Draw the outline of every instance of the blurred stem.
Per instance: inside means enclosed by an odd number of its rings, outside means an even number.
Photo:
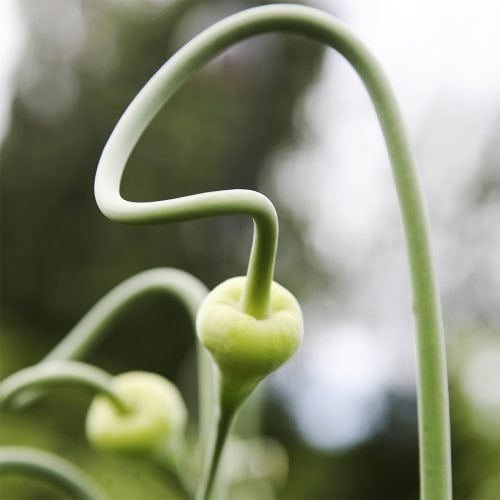
[[[183,492],[184,497],[191,498],[194,496],[194,492],[196,485],[197,464],[193,462],[191,450],[188,448],[186,440],[182,438],[169,443],[163,448],[161,448],[155,453],[153,458],[157,465],[161,467],[163,471],[167,471],[169,475],[169,481],[175,482],[177,487]]]
[[[42,476],[57,484],[71,494],[71,498],[78,498],[84,500],[103,500],[107,497],[94,482],[90,478],[71,463],[47,452],[30,448],[20,447],[0,447],[0,473],[18,472],[34,474]]]
[[[208,500],[210,496],[215,480],[217,471],[224,447],[225,442],[229,434],[234,418],[236,414],[236,410],[226,408],[222,406],[217,424],[210,444],[196,496],[196,500]]]
[[[149,294],[160,292],[175,296],[187,309],[194,325],[198,308],[208,292],[203,283],[193,276],[180,270],[169,268],[157,268],[138,273],[119,284],[98,301],[73,328],[57,346],[42,361],[83,358],[100,341],[113,323],[132,303]]]
[[[439,301],[432,263],[427,215],[418,176],[398,107],[389,84],[381,68],[368,49],[353,33],[334,17],[315,9],[294,5],[272,5],[247,10],[217,23],[193,39],[168,60],[134,99],[118,123],[103,152],[96,175],[95,194],[101,210],[112,219],[141,224],[178,221],[217,214],[248,213],[254,217],[256,229],[249,271],[249,286],[251,290],[249,303],[254,305],[248,309],[258,316],[260,301],[252,299],[254,290],[266,291],[272,275],[272,265],[263,263],[258,260],[274,257],[275,245],[270,245],[278,231],[271,228],[271,207],[267,213],[263,205],[245,191],[229,191],[208,193],[169,200],[133,204],[121,198],[119,191],[121,178],[128,158],[147,125],[177,88],[197,70],[229,46],[251,36],[270,31],[293,32],[324,43],[337,50],[349,61],[364,83],[371,97],[381,125],[392,167],[405,232],[414,301],[418,374],[417,383],[419,422],[421,497],[427,500],[447,500],[451,498],[451,465],[448,393],[443,328]]]
[[[238,414],[238,418],[234,430],[237,435],[243,437],[252,437],[261,434],[262,430],[262,426],[264,402],[265,397],[264,396],[265,384],[260,384],[253,390]]]
[[[40,364],[18,371],[0,383],[0,403],[6,402],[17,394],[25,390],[65,385],[77,385],[94,390],[108,397],[120,412],[126,413],[130,410],[128,404],[112,386],[112,376],[99,368],[84,363],[73,361],[54,361]]]

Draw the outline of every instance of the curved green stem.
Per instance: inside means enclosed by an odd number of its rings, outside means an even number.
[[[140,135],[154,115],[153,113],[145,119],[142,104],[134,106],[140,93],[127,110],[111,135],[101,157],[95,180],[95,191],[96,199],[102,212],[111,219],[127,223],[144,224],[181,221],[216,215],[231,214],[247,214],[253,217],[255,228],[251,254],[247,274],[247,285],[242,298],[242,310],[258,318],[267,316],[269,310],[270,290],[273,276],[278,234],[278,223],[275,208],[265,196],[258,192],[247,190],[231,190],[206,193],[169,200],[139,203],[126,201],[119,195],[119,186],[126,161]],[[131,141],[131,135],[136,136],[135,141]]]
[[[119,121],[108,140],[99,162],[95,180],[95,196],[101,211],[111,219],[126,223],[141,224],[176,222],[217,215],[238,214],[249,214],[254,220],[254,236],[247,274],[247,283],[242,297],[241,306],[243,311],[258,318],[266,317],[269,312],[270,289],[273,276],[278,234],[278,221],[275,208],[265,196],[255,191],[238,189],[204,193],[167,200],[148,202],[131,202],[123,199],[120,194],[120,183],[128,159],[136,143],[149,123],[178,86],[204,62],[196,63],[200,54],[194,53],[192,57],[172,57],[160,71],[152,78],[131,103]]]
[[[41,362],[54,360],[69,359],[76,359],[85,356],[103,337],[115,320],[134,302],[148,294],[161,292],[176,296],[187,309],[194,325],[197,312],[208,291],[201,281],[186,272],[170,268],[157,268],[138,273],[115,287],[96,303],[53,350]]]
[[[21,370],[6,378],[0,385],[0,403],[4,403],[21,392],[26,390],[65,385],[78,385],[102,393],[110,399],[120,412],[126,413],[129,409],[129,405],[115,390],[112,386],[112,376],[99,368],[84,363],[73,361],[50,361]]]
[[[353,33],[334,17],[315,9],[293,5],[275,5],[250,9],[221,21],[194,38],[165,63],[134,99],[118,123],[103,152],[96,175],[95,194],[101,210],[112,219],[139,224],[177,221],[211,215],[243,212],[254,216],[256,228],[249,270],[248,304],[243,307],[256,314],[265,309],[266,295],[261,300],[258,293],[268,291],[273,265],[264,260],[274,260],[277,227],[273,229],[275,214],[268,201],[246,191],[226,191],[189,196],[171,200],[137,203],[124,200],[119,193],[120,183],[125,165],[136,143],[151,120],[177,88],[193,73],[226,48],[248,37],[270,31],[283,31],[297,33],[324,43],[337,50],[348,60],[364,82],[376,110],[384,136],[392,166],[405,231],[413,293],[417,349],[421,495],[423,499],[442,500],[451,498],[451,474],[449,408],[443,328],[439,301],[432,263],[427,217],[419,180],[398,107],[389,84],[380,66],[366,47]]]
[[[18,472],[34,474],[42,476],[52,481],[70,493],[72,497],[84,500],[103,500],[107,497],[95,483],[88,476],[75,466],[69,462],[52,454],[47,452],[26,447],[0,447],[0,473]]]

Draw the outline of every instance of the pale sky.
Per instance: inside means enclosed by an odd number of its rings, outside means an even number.
[[[0,3],[0,142],[2,141],[8,125],[10,100],[12,95],[12,79],[14,70],[20,54],[24,38],[22,26],[19,16],[18,7],[15,0],[2,0]]]

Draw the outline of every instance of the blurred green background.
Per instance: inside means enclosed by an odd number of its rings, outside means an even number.
[[[195,274],[210,288],[229,277],[244,274],[251,240],[251,223],[243,217],[223,217],[167,226],[142,227],[126,226],[108,221],[98,210],[93,195],[93,179],[100,152],[124,108],[165,59],[204,27],[232,12],[270,2],[244,1],[129,1],[25,0],[18,3],[26,38],[17,70],[9,127],[0,150],[1,264],[1,377],[39,361],[101,296],[118,283],[141,270],[159,266],[176,267]],[[169,102],[141,140],[130,161],[123,187],[125,197],[135,200],[152,200],[223,188],[256,188],[273,198],[280,218],[280,242],[276,278],[305,302],[328,303],[330,297],[347,289],[340,260],[326,266],[311,241],[306,218],[292,208],[297,199],[285,201],[286,188],[278,189],[268,173],[280,151],[296,148],[311,134],[303,110],[305,98],[321,77],[325,51],[320,45],[291,35],[264,35],[234,47],[197,74]],[[233,497],[324,498],[417,498],[419,494],[415,391],[396,387],[385,390],[383,417],[364,438],[343,446],[315,446],[300,429],[293,407],[278,381],[273,390],[266,390],[262,432],[284,444],[289,458],[289,480],[272,494],[253,485]],[[499,325],[480,312],[476,323],[452,325],[449,345],[456,498],[500,499],[500,433],[498,397],[477,401],[467,389],[483,376],[480,367],[495,365],[499,349]],[[115,498],[177,498],[175,482],[149,463],[103,455],[89,449],[84,440],[83,421],[90,396],[59,389],[28,411],[1,410],[1,444],[32,445],[59,453],[86,469]],[[151,370],[178,382],[194,415],[196,407],[192,324],[176,300],[163,297],[144,299],[130,308],[88,360],[114,373],[132,370]],[[474,214],[493,201],[499,206],[498,122],[482,152],[483,165],[475,178]],[[21,478],[0,478],[2,498],[53,498],[59,494],[41,482]],[[310,413],[321,412],[320,405],[307,408]],[[301,176],[308,177],[307,163]]]

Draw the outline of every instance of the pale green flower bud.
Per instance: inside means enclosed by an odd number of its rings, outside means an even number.
[[[176,386],[166,379],[156,374],[137,371],[122,374],[114,377],[112,384],[114,388],[123,398],[129,407],[128,411],[123,412],[105,396],[101,395],[95,397],[88,411],[86,423],[86,433],[89,440],[95,447],[105,450],[118,452],[144,454],[155,452],[180,436],[185,428],[187,417],[187,411],[182,398]]]
[[[248,396],[257,383],[284,363],[295,353],[301,342],[303,334],[303,321],[300,306],[292,294],[282,286],[273,282],[271,289],[270,312],[266,318],[258,319],[240,310],[240,301],[246,278],[237,277],[228,280],[219,285],[208,295],[200,308],[197,318],[197,328],[199,339],[211,354],[220,370],[223,397],[229,398],[228,403],[237,406]]]

